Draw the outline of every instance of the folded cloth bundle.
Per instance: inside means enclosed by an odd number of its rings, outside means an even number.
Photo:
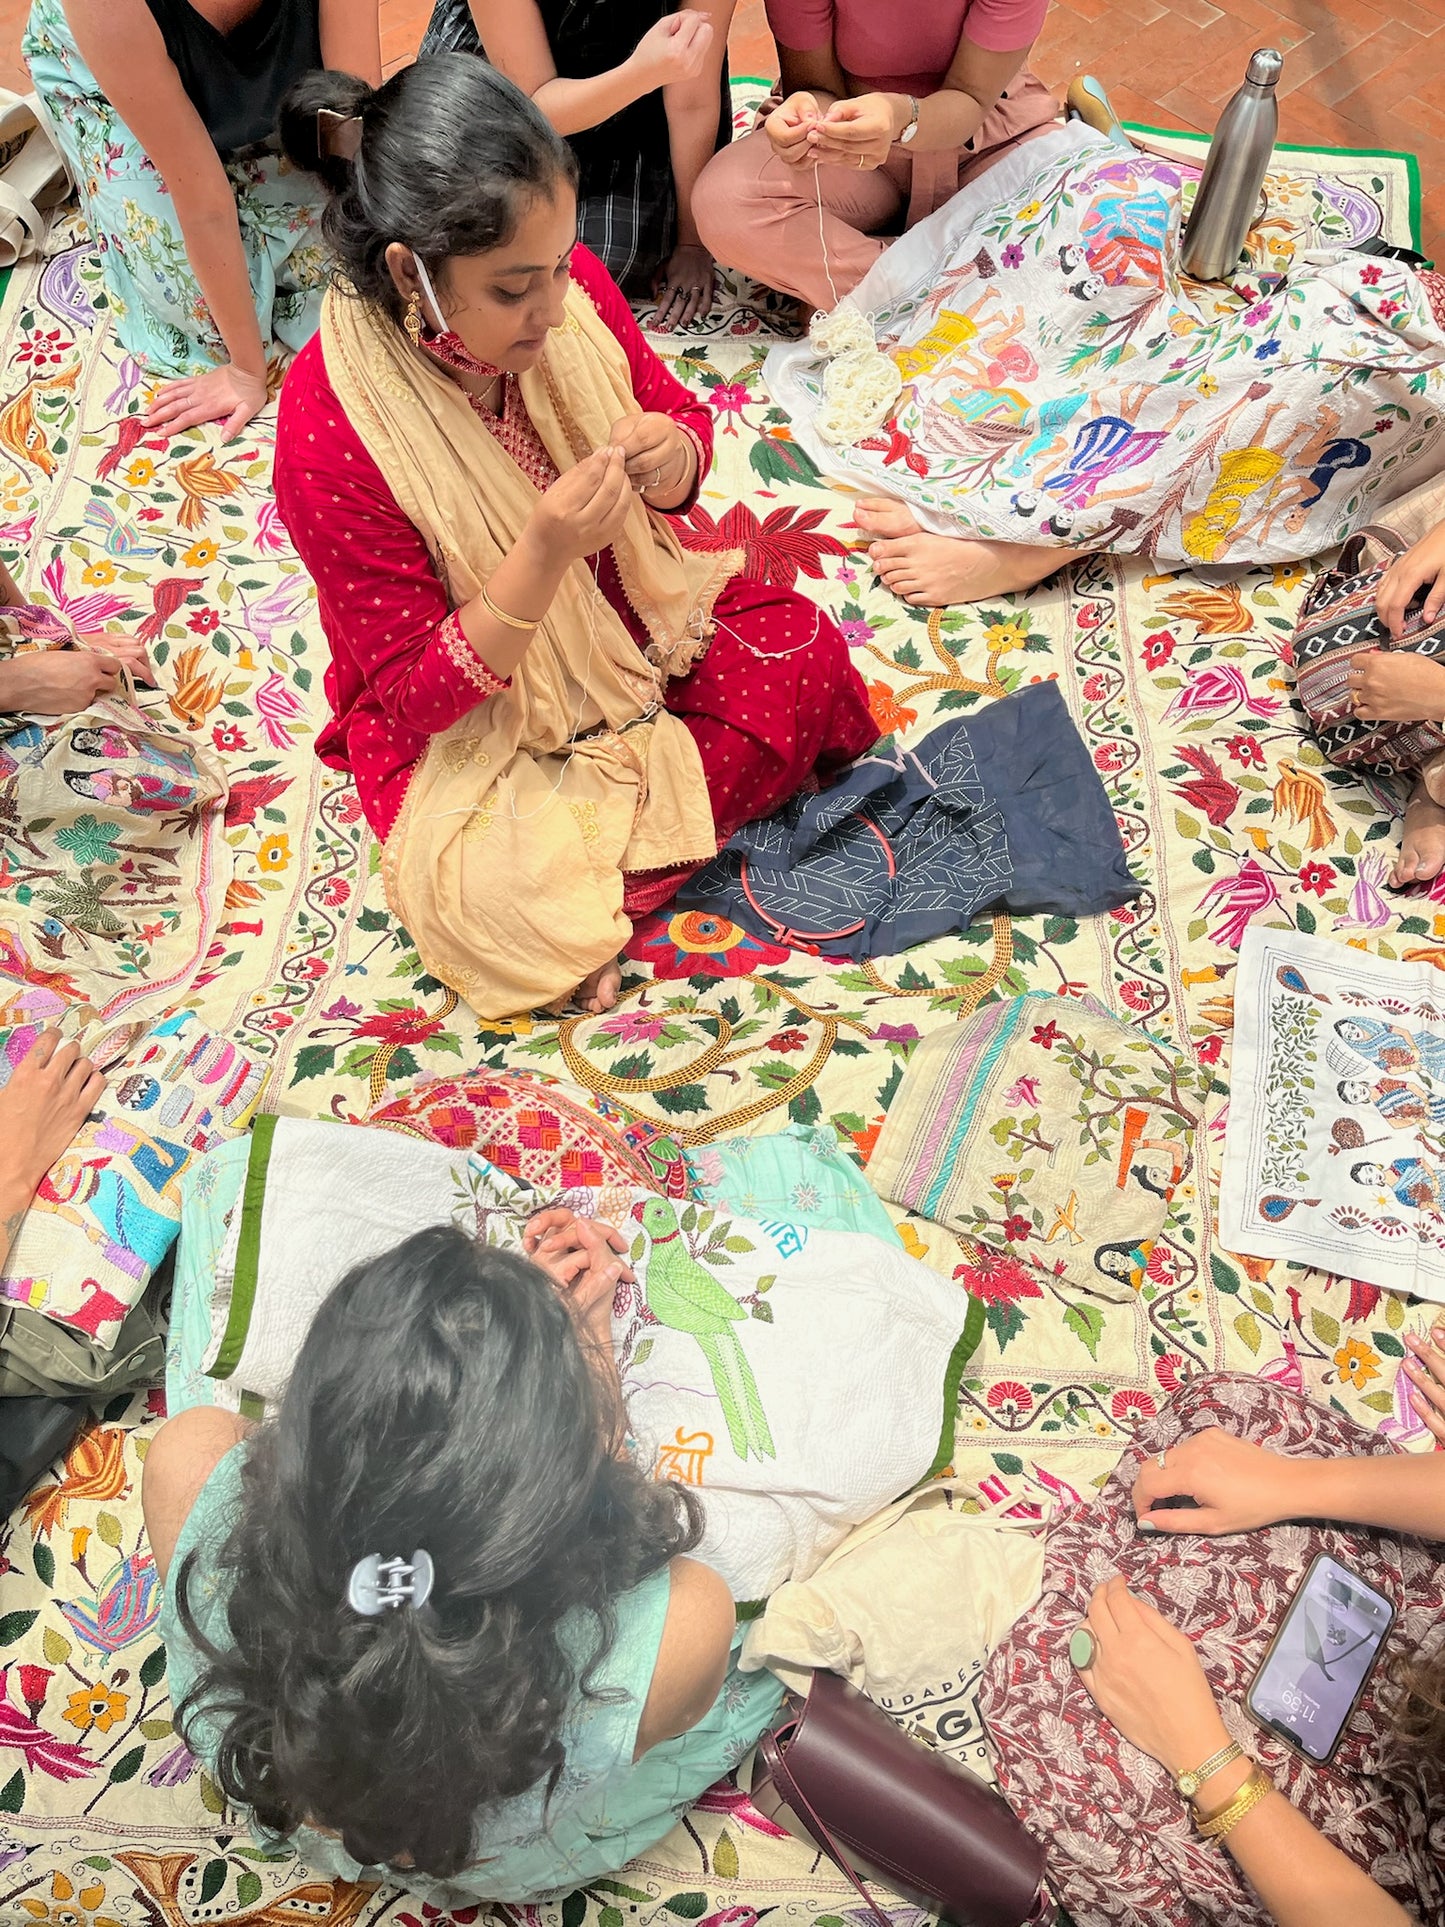
[[[868,1166],[869,1179],[882,1196],[983,1246],[1105,1297],[1125,1299],[1139,1286],[1152,1244],[1162,1231],[1174,1191],[1192,1172],[1198,1112],[1211,1080],[1183,1056],[1090,1000],[1034,992],[984,1007],[965,1023],[927,1035],[914,1050]]]
[[[896,952],[964,927],[986,910],[1094,914],[1134,899],[1143,888],[1131,874],[1108,796],[1056,683],[1043,682],[937,728],[911,749],[890,737],[818,794],[800,796],[774,815],[742,827],[714,860],[683,885],[678,901],[726,917],[754,934],[829,956],[864,958]]]

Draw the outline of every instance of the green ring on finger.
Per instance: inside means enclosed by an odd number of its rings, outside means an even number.
[[[1097,1647],[1096,1641],[1092,1633],[1087,1627],[1080,1625],[1071,1633],[1068,1648],[1068,1655],[1071,1663],[1076,1670],[1084,1670],[1092,1666],[1096,1655]]]

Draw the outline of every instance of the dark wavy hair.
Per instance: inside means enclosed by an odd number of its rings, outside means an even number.
[[[177,1714],[184,1735],[200,1716],[223,1727],[216,1773],[221,1790],[278,1835],[305,1823],[332,1830],[362,1865],[402,1865],[445,1880],[474,1860],[487,1806],[545,1782],[549,1797],[564,1760],[559,1725],[616,1636],[615,1599],[697,1543],[702,1523],[694,1496],[674,1484],[650,1482],[619,1450],[622,1408],[584,1352],[568,1312],[546,1275],[528,1261],[438,1227],[353,1270],[328,1297],[310,1328],[277,1415],[252,1434],[245,1457],[242,1512],[219,1557],[232,1645],[217,1649],[199,1632],[189,1600],[196,1554],[186,1557],[176,1585],[180,1616],[205,1665]],[[362,1617],[346,1603],[349,1571],[367,1553],[407,1557],[420,1547],[432,1554],[437,1577],[430,1603]],[[564,1621],[578,1620],[596,1636],[580,1663],[563,1639]]]
[[[319,71],[304,75],[289,89],[280,106],[279,131],[284,154],[295,166],[318,176],[330,191],[322,229],[347,280],[361,296],[399,317],[402,305],[385,259],[386,247],[399,240],[419,253],[434,279],[449,257],[485,253],[507,244],[532,200],[578,180],[574,152],[527,95],[484,60],[469,53],[437,53],[402,68],[377,90],[352,75]],[[361,120],[360,146],[355,162],[324,154],[319,146],[317,116],[320,109]]]

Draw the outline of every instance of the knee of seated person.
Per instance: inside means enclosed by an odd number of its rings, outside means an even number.
[[[703,245],[723,267],[744,268],[748,234],[753,225],[751,212],[761,199],[755,155],[745,152],[750,142],[741,140],[721,150],[706,164],[695,185],[691,203],[693,218]]]

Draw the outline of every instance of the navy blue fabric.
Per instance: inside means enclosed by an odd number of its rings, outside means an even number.
[[[726,917],[756,935],[837,958],[888,955],[967,926],[981,912],[1093,914],[1137,898],[1143,888],[1129,871],[1119,831],[1104,788],[1056,683],[1043,682],[937,728],[911,749],[890,736],[822,793],[796,798],[778,814],[745,826],[679,893],[680,903]]]

